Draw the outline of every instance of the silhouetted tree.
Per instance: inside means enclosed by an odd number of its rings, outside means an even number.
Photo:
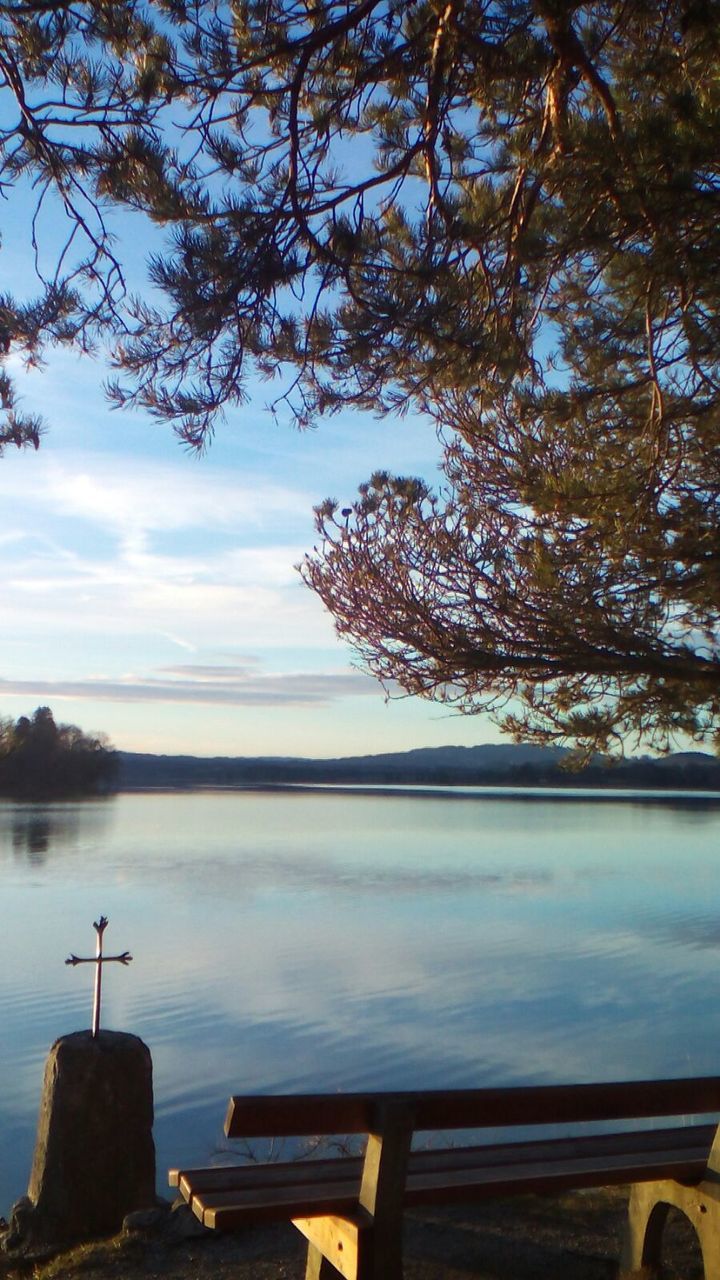
[[[109,790],[117,770],[117,756],[103,736],[87,736],[75,725],[57,725],[49,707],[36,708],[31,720],[22,715],[13,726],[11,721],[3,720],[0,736],[0,793],[25,798],[87,794]]]

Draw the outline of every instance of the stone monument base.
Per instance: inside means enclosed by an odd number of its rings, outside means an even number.
[[[90,1031],[73,1033],[58,1040],[52,1047],[46,1064],[35,1151],[23,1218],[22,1234],[28,1241],[66,1244],[117,1233],[126,1214],[155,1205],[155,1152],[152,1134],[153,1106],[151,1053],[143,1041],[134,1035],[102,1030],[94,1039]]]

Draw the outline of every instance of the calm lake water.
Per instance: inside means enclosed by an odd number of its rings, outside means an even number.
[[[68,953],[93,954],[93,920],[107,914],[106,952],[132,951],[133,965],[106,970],[102,1025],[137,1033],[150,1045],[154,1062],[158,1167],[161,1189],[168,1164],[207,1160],[222,1146],[222,1118],[229,1093],[373,1088],[450,1087],[720,1073],[720,806],[652,801],[518,799],[466,796],[324,793],[127,794],[102,802],[40,806],[0,803],[0,1213],[25,1189],[31,1159],[44,1058],[55,1037],[90,1025],[92,972],[63,964]]]

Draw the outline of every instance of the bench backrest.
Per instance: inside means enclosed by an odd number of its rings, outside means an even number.
[[[384,1116],[401,1113],[411,1116],[414,1131],[512,1126],[525,1126],[720,1113],[720,1076],[689,1079],[592,1084],[404,1092],[258,1096],[235,1096],[230,1099],[224,1130],[229,1138],[382,1132]]]

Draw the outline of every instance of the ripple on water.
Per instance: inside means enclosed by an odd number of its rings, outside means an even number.
[[[159,1171],[174,1159],[203,1158],[218,1146],[226,1099],[234,1091],[476,1086],[481,1084],[690,1074],[715,1070],[719,1011],[720,886],[716,872],[720,815],[617,804],[568,804],[334,796],[122,796],[108,806],[17,813],[0,806],[0,877],[5,915],[0,943],[0,1135],[0,1209],[21,1191],[34,1133],[43,1063],[54,1038],[90,1020],[92,976],[62,967],[69,950],[92,946],[91,922],[101,910],[110,917],[115,940],[135,956],[131,970],[108,976],[102,1024],[134,1031],[150,1044],[154,1061]]]

